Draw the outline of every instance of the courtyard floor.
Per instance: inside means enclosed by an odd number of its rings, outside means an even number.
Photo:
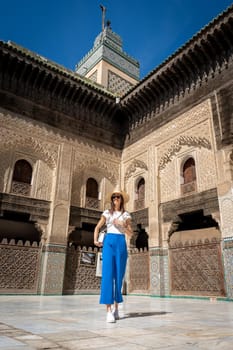
[[[233,302],[195,299],[157,298],[146,296],[124,296],[124,302],[120,310],[120,320],[113,324],[105,323],[105,307],[99,304],[99,295],[76,295],[74,296],[0,296],[0,350],[64,349],[85,350],[138,350],[161,349],[176,350],[197,349],[212,349],[233,350]]]

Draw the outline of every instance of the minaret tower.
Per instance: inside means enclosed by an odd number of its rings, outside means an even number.
[[[102,15],[102,31],[95,39],[93,47],[81,61],[76,66],[76,73],[88,78],[103,86],[112,92],[119,96],[121,96],[139,81],[139,62],[125,53],[122,48],[122,40],[120,36],[113,32],[109,20],[105,25],[105,20],[106,8],[101,5]]]

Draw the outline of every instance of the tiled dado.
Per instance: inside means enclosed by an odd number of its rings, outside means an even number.
[[[61,295],[63,291],[64,272],[65,268],[66,254],[66,246],[62,245],[50,244],[43,247],[42,262],[42,279],[40,284],[41,286],[41,294],[50,294]]]
[[[224,264],[225,276],[225,280],[227,296],[229,299],[233,299],[233,237],[227,237],[223,239],[223,252]]]
[[[159,248],[154,248],[150,249],[150,274],[151,284],[150,289],[151,295],[162,296],[168,296],[169,294],[169,280],[168,259],[168,251],[167,249]]]

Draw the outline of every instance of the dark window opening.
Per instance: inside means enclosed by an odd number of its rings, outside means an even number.
[[[136,197],[134,203],[134,210],[140,210],[144,208],[145,206],[145,182],[144,178],[140,178],[140,179],[137,184],[136,189]]]
[[[96,225],[95,224],[87,223],[82,223],[82,227],[81,228],[77,228],[73,231],[70,234],[68,240],[68,245],[71,246],[75,246],[76,249],[78,246],[83,247],[90,247],[94,248],[95,247],[93,241],[94,243],[94,229]]]
[[[141,249],[142,249],[146,248],[148,251],[148,234],[144,228],[143,229],[141,224],[137,224],[137,230],[135,231],[136,233],[136,238],[135,245],[136,243],[136,248]]]
[[[137,190],[138,196],[138,200],[142,200],[143,199],[144,201],[145,195],[145,182],[144,178],[141,178],[139,182],[138,181]]]
[[[41,239],[41,232],[37,231],[36,227],[35,227],[34,223],[29,221],[30,217],[30,214],[26,213],[15,212],[9,211],[4,211],[3,216],[0,220],[0,243],[4,239],[8,239],[8,243],[12,239],[14,239],[16,244],[19,240],[23,242],[23,245],[28,240],[31,244],[35,242],[39,243]]]
[[[196,179],[195,162],[193,158],[190,158],[184,163],[183,168],[183,172],[184,184],[186,184],[195,181]]]
[[[13,181],[26,183],[29,184],[31,183],[32,173],[32,168],[30,164],[25,160],[21,159],[23,160],[19,160],[15,163],[13,177]]]
[[[87,181],[86,186],[86,207],[88,208],[95,209],[99,209],[99,205],[98,194],[99,196],[98,189],[98,185],[97,181],[93,178],[89,178]]]
[[[92,178],[90,178],[87,180],[86,189],[86,196],[89,197],[95,198],[98,199],[98,184],[96,180]]]

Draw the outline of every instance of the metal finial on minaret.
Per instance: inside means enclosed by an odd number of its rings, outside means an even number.
[[[104,31],[105,25],[105,19],[106,7],[102,5],[100,5],[100,7],[102,11],[102,31]]]
[[[111,21],[109,20],[107,20],[106,24],[107,28],[110,28],[111,30]]]

